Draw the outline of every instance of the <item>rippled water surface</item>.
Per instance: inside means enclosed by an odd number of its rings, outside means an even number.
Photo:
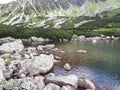
[[[103,41],[99,42],[96,42],[98,43],[94,44],[90,42],[82,42],[62,43],[57,43],[56,46],[62,50],[65,50],[66,52],[65,54],[59,55],[64,58],[64,59],[60,65],[55,66],[54,71],[57,75],[64,75],[71,74],[75,74],[79,77],[87,77],[92,79],[96,85],[98,90],[120,90],[120,42],[116,41],[106,41],[102,42]],[[63,65],[67,62],[69,62],[71,64],[72,68],[69,72],[64,70],[63,67]],[[76,51],[82,49],[83,49],[87,51],[87,54],[83,55],[79,55],[81,54],[76,52]]]

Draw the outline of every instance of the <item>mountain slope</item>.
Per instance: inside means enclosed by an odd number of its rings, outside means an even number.
[[[40,27],[49,28],[52,24],[52,28],[59,28],[63,27],[60,25],[63,24],[68,21],[72,18],[75,18],[81,16],[93,16],[97,14],[98,13],[105,11],[109,11],[114,9],[119,8],[120,4],[120,1],[118,0],[18,0],[11,3],[3,5],[0,5],[0,23],[6,24],[9,25],[23,25],[29,27]]]

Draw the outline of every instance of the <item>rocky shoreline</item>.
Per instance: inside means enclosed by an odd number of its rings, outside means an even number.
[[[25,48],[21,39],[13,39],[8,42],[4,42],[0,47],[0,90],[96,90],[96,88],[92,80],[90,80],[86,78],[78,78],[76,75],[72,74],[65,76],[59,75],[57,76],[51,71],[57,61],[58,64],[60,62],[62,58],[57,56],[55,56],[50,52],[53,51],[53,52],[56,51],[63,53],[63,51],[62,51],[57,48],[56,49],[54,44],[44,45],[40,45],[36,47],[27,47]],[[70,63],[66,63],[64,67],[64,69],[69,71],[71,68],[72,67],[68,64]],[[85,51],[84,50],[80,50],[80,53],[85,53]]]

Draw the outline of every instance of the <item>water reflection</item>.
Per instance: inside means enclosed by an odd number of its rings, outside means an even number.
[[[98,90],[101,90],[105,88],[105,90],[120,90],[120,64],[120,60],[119,56],[120,50],[119,44],[120,46],[120,42],[115,41],[109,42],[111,41],[105,41],[103,42],[98,42],[95,44],[93,44],[89,42],[71,43],[63,43],[57,44],[57,47],[61,49],[67,51],[65,52],[67,53],[62,56],[65,57],[63,61],[59,67],[57,65],[54,69],[54,72],[57,74],[62,74],[67,75],[65,74],[73,73],[80,77],[87,77],[91,78],[95,82],[98,87]],[[64,71],[63,66],[65,62],[67,62],[69,61],[72,66],[72,70],[68,72]],[[78,53],[76,53],[77,50],[81,50],[79,49],[83,49],[88,51],[86,55],[82,56]]]

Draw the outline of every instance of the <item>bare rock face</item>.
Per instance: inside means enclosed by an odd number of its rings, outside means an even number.
[[[51,74],[47,75],[45,79],[47,83],[53,83],[61,86],[68,85],[73,86],[71,87],[77,88],[78,86],[78,77],[77,76],[72,74],[67,76],[63,76],[59,75],[60,76],[55,76],[54,74]]]
[[[44,74],[48,72],[53,68],[54,62],[54,56],[52,55],[47,55],[41,54],[40,56],[36,56],[34,60],[30,59],[31,60],[26,60],[26,61],[23,65],[23,67],[25,67],[27,71],[31,76],[35,75]]]
[[[88,90],[96,90],[96,88],[93,82],[88,79],[79,79],[78,84],[80,87],[83,87],[87,89]]]
[[[60,90],[60,87],[57,85],[50,83],[43,89],[46,90]]]
[[[64,69],[68,71],[72,68],[71,67],[70,64],[66,63],[64,66]]]
[[[7,52],[12,52],[17,50],[18,51],[22,51],[24,48],[24,46],[21,40],[19,39],[13,42],[5,43],[0,46],[0,50]]]

